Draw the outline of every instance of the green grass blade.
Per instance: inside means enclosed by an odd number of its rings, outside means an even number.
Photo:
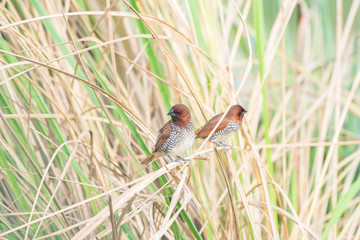
[[[360,175],[358,175],[357,178],[350,187],[348,191],[340,198],[332,212],[330,219],[326,225],[325,229],[324,230],[321,235],[322,239],[327,239],[328,236],[332,228],[339,220],[346,210],[348,210],[348,206],[351,201],[359,194],[360,190]]]

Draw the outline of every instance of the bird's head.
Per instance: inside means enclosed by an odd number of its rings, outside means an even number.
[[[169,115],[171,116],[174,123],[178,123],[185,126],[186,125],[191,121],[191,117],[189,109],[183,104],[175,104],[170,110],[167,115]]]
[[[239,105],[233,105],[229,110],[227,116],[237,122],[239,122],[241,123],[244,116],[244,114],[248,111],[245,108],[238,104]]]

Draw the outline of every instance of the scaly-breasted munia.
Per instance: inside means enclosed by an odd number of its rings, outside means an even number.
[[[221,141],[229,137],[239,130],[245,113],[248,111],[240,105],[233,105],[229,110],[227,114],[209,139],[209,140],[219,146],[220,144],[217,143],[217,141]],[[211,132],[217,124],[224,113],[221,113],[216,115],[212,118],[204,125],[200,128],[195,131],[196,138],[202,138],[204,139],[208,137]],[[221,144],[226,146],[226,144],[220,142]]]
[[[178,156],[178,160],[187,160],[178,155],[180,154],[193,145],[195,139],[195,135],[190,113],[189,109],[183,104],[175,104],[170,110],[167,115],[171,115],[171,120],[166,123],[159,131],[157,139],[154,150],[148,157],[141,162],[141,163],[146,165],[155,160],[168,154],[171,160],[173,159],[169,155]]]

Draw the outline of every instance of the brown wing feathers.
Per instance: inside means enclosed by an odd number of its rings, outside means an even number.
[[[216,126],[223,114],[223,113],[219,114],[218,114],[212,118],[203,126],[199,129],[195,131],[196,137],[199,138],[206,138],[211,132],[215,126]],[[217,128],[215,132],[219,131],[223,129],[227,126],[228,122],[228,120],[227,119],[223,119],[219,126]]]
[[[171,120],[170,120],[160,129],[158,133],[158,137],[156,142],[154,151],[157,151],[170,135],[171,133],[171,126],[170,124]]]
[[[155,145],[154,150],[150,155],[141,162],[141,164],[147,165],[148,164],[154,160],[161,157],[165,155],[157,152],[158,150],[166,140],[170,136],[171,130],[170,120],[160,129],[158,133],[158,137]]]

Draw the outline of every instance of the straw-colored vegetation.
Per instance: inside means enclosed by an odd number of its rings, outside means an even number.
[[[276,1],[258,0],[219,1],[165,0],[138,1],[94,0],[45,1],[33,0],[2,0],[0,4],[0,135],[0,238],[12,239],[205,239],[360,239],[360,167],[360,90],[360,31],[359,0],[315,1],[280,0]],[[198,127],[215,114],[226,110],[230,104],[240,103],[248,109],[241,131],[226,142],[235,149],[214,148],[213,144],[198,141],[183,155],[193,159],[190,163],[169,163],[162,158],[145,168],[139,164],[150,152],[158,130],[168,119],[166,113],[174,103],[184,103],[191,109],[194,126]]]

